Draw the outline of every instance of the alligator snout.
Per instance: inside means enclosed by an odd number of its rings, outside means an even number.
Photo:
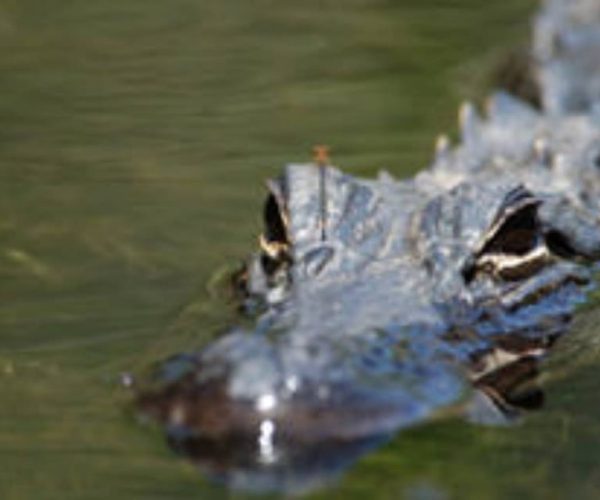
[[[253,400],[233,397],[229,389],[231,382],[226,374],[198,382],[202,377],[203,366],[197,365],[189,373],[159,390],[141,393],[137,399],[139,410],[165,426],[169,447],[197,465],[213,479],[224,481],[231,488],[262,490],[300,491],[312,488],[329,480],[367,451],[378,445],[388,437],[380,432],[379,424],[394,414],[414,411],[409,408],[401,409],[398,404],[361,406],[341,398],[331,406],[324,387],[304,391],[287,398],[273,394],[264,394]]]
[[[387,377],[359,366],[373,364],[375,370],[381,370],[377,360],[367,359],[373,353],[353,353],[353,358],[342,362],[331,353],[331,366],[318,362],[307,364],[308,357],[299,362],[297,353],[293,353],[294,359],[289,359],[285,347],[266,344],[257,350],[255,338],[232,334],[221,342],[228,350],[214,348],[194,356],[176,356],[160,367],[158,388],[140,392],[137,402],[142,411],[160,421],[174,434],[200,437],[206,440],[246,442],[257,445],[257,454],[261,452],[260,443],[285,446],[308,445],[325,441],[348,441],[385,434],[433,415],[438,407],[460,400],[464,390],[463,379],[442,363],[431,366],[409,363],[395,375]]]
[[[245,475],[265,474],[271,482],[291,467],[297,474],[326,457],[331,470],[337,470],[400,428],[430,419],[442,412],[453,411],[453,405],[463,401],[470,386],[463,376],[442,362],[426,363],[423,356],[412,356],[401,364],[389,359],[389,350],[341,352],[334,346],[322,347],[319,353],[310,346],[300,347],[237,331],[228,335],[200,354],[176,356],[161,365],[155,376],[156,388],[140,391],[136,399],[140,411],[165,427],[170,446],[194,460],[210,473],[219,474],[243,470]],[[384,369],[387,363],[390,369],[387,375]],[[328,469],[320,467],[322,474]]]
[[[515,398],[523,398],[523,391],[512,392],[536,375],[536,344],[517,346],[518,350],[531,352],[527,357],[511,359],[509,354],[491,353],[479,363],[477,379],[473,384],[467,380],[464,372],[440,357],[432,357],[433,349],[399,344],[394,348],[412,350],[393,360],[389,360],[389,350],[377,349],[343,353],[348,366],[328,350],[326,355],[308,351],[302,362],[289,360],[288,346],[239,332],[227,335],[204,352],[174,357],[162,364],[155,374],[155,388],[139,391],[136,403],[141,412],[165,428],[169,445],[214,478],[224,480],[231,487],[287,491],[307,488],[329,480],[362,455],[391,437],[399,429],[446,415],[470,413],[472,420],[493,422],[514,410]],[[330,365],[319,362],[325,356],[330,356]],[[427,337],[427,331],[419,330],[414,334]],[[498,364],[502,356],[508,362]],[[473,399],[474,391],[480,395]]]

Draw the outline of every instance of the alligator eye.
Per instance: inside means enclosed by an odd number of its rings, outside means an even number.
[[[537,204],[531,204],[524,207],[509,216],[497,227],[492,236],[486,243],[480,252],[480,255],[487,254],[507,254],[521,256],[526,254],[536,247],[539,240],[539,224],[537,214]]]
[[[264,228],[264,237],[267,242],[287,243],[287,232],[284,220],[278,204],[274,195],[270,193],[265,202],[263,213],[265,230]]]
[[[463,272],[466,282],[470,281],[480,272],[492,275],[507,280],[518,280],[530,276],[546,264],[549,254],[543,238],[537,213],[538,201],[530,195],[523,196],[516,205],[508,208],[492,227],[482,247],[475,255],[474,262]]]
[[[289,262],[290,258],[289,253],[289,243],[286,220],[284,214],[275,194],[271,192],[266,199],[263,212],[264,224],[264,230],[259,239],[260,246],[262,251],[261,260],[262,266],[267,275],[271,276],[275,274],[282,264]]]

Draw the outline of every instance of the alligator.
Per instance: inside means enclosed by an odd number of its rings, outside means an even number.
[[[474,422],[499,423],[541,403],[534,382],[539,360],[567,329],[577,305],[586,300],[600,256],[600,0],[546,0],[535,20],[529,69],[536,88],[535,100],[499,90],[488,99],[485,118],[468,102],[459,112],[460,141],[454,146],[444,135],[437,140],[432,165],[411,179],[397,180],[384,171],[375,179],[358,179],[332,166],[324,148],[318,150],[314,163],[288,165],[280,178],[270,181],[264,211],[265,224],[258,251],[250,257],[241,279],[245,305],[255,316],[252,328],[237,326],[201,351],[177,355],[160,364],[153,377],[161,386],[137,393],[140,411],[164,424],[171,446],[194,459],[212,475],[241,488],[304,488],[345,467],[401,429],[448,415],[462,415]]]

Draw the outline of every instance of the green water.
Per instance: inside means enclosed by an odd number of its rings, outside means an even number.
[[[501,52],[525,40],[534,1],[418,0],[273,1],[1,0],[0,5],[0,482],[1,499],[134,499],[235,498],[243,496],[206,483],[193,466],[171,454],[158,430],[139,425],[129,410],[127,393],[117,384],[120,372],[136,371],[169,354],[198,347],[225,328],[233,317],[218,282],[254,245],[263,193],[263,179],[276,174],[287,161],[307,160],[312,144],[329,143],[336,162],[355,174],[372,175],[380,166],[405,176],[426,165],[435,133],[453,130],[455,110],[462,96],[478,96],[487,71]],[[563,348],[565,353],[585,345],[588,355],[578,364],[555,362],[557,379],[549,381],[547,409],[512,428],[481,428],[450,420],[405,432],[381,450],[365,458],[334,486],[314,494],[314,498],[594,498],[600,494],[600,400],[596,377],[594,309],[581,313],[581,325]]]

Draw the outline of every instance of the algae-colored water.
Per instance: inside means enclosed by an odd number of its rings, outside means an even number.
[[[139,424],[129,410],[127,392],[118,385],[119,373],[138,370],[171,353],[199,347],[233,320],[217,282],[254,246],[263,194],[263,179],[276,174],[286,162],[307,159],[313,143],[330,144],[336,163],[357,174],[372,175],[382,166],[399,176],[409,175],[427,163],[435,133],[453,130],[455,110],[462,96],[479,97],[488,72],[503,51],[525,42],[534,1],[419,0],[272,1],[2,0],[0,12],[0,499],[166,499],[243,497],[206,482],[195,467],[170,453],[159,431]],[[600,399],[596,372],[594,308],[589,308],[562,352],[587,351],[581,363],[553,363],[558,380],[548,382],[547,407],[516,427],[484,428],[449,420],[408,431],[361,462],[332,487],[313,493],[314,498],[596,498],[600,493]]]

